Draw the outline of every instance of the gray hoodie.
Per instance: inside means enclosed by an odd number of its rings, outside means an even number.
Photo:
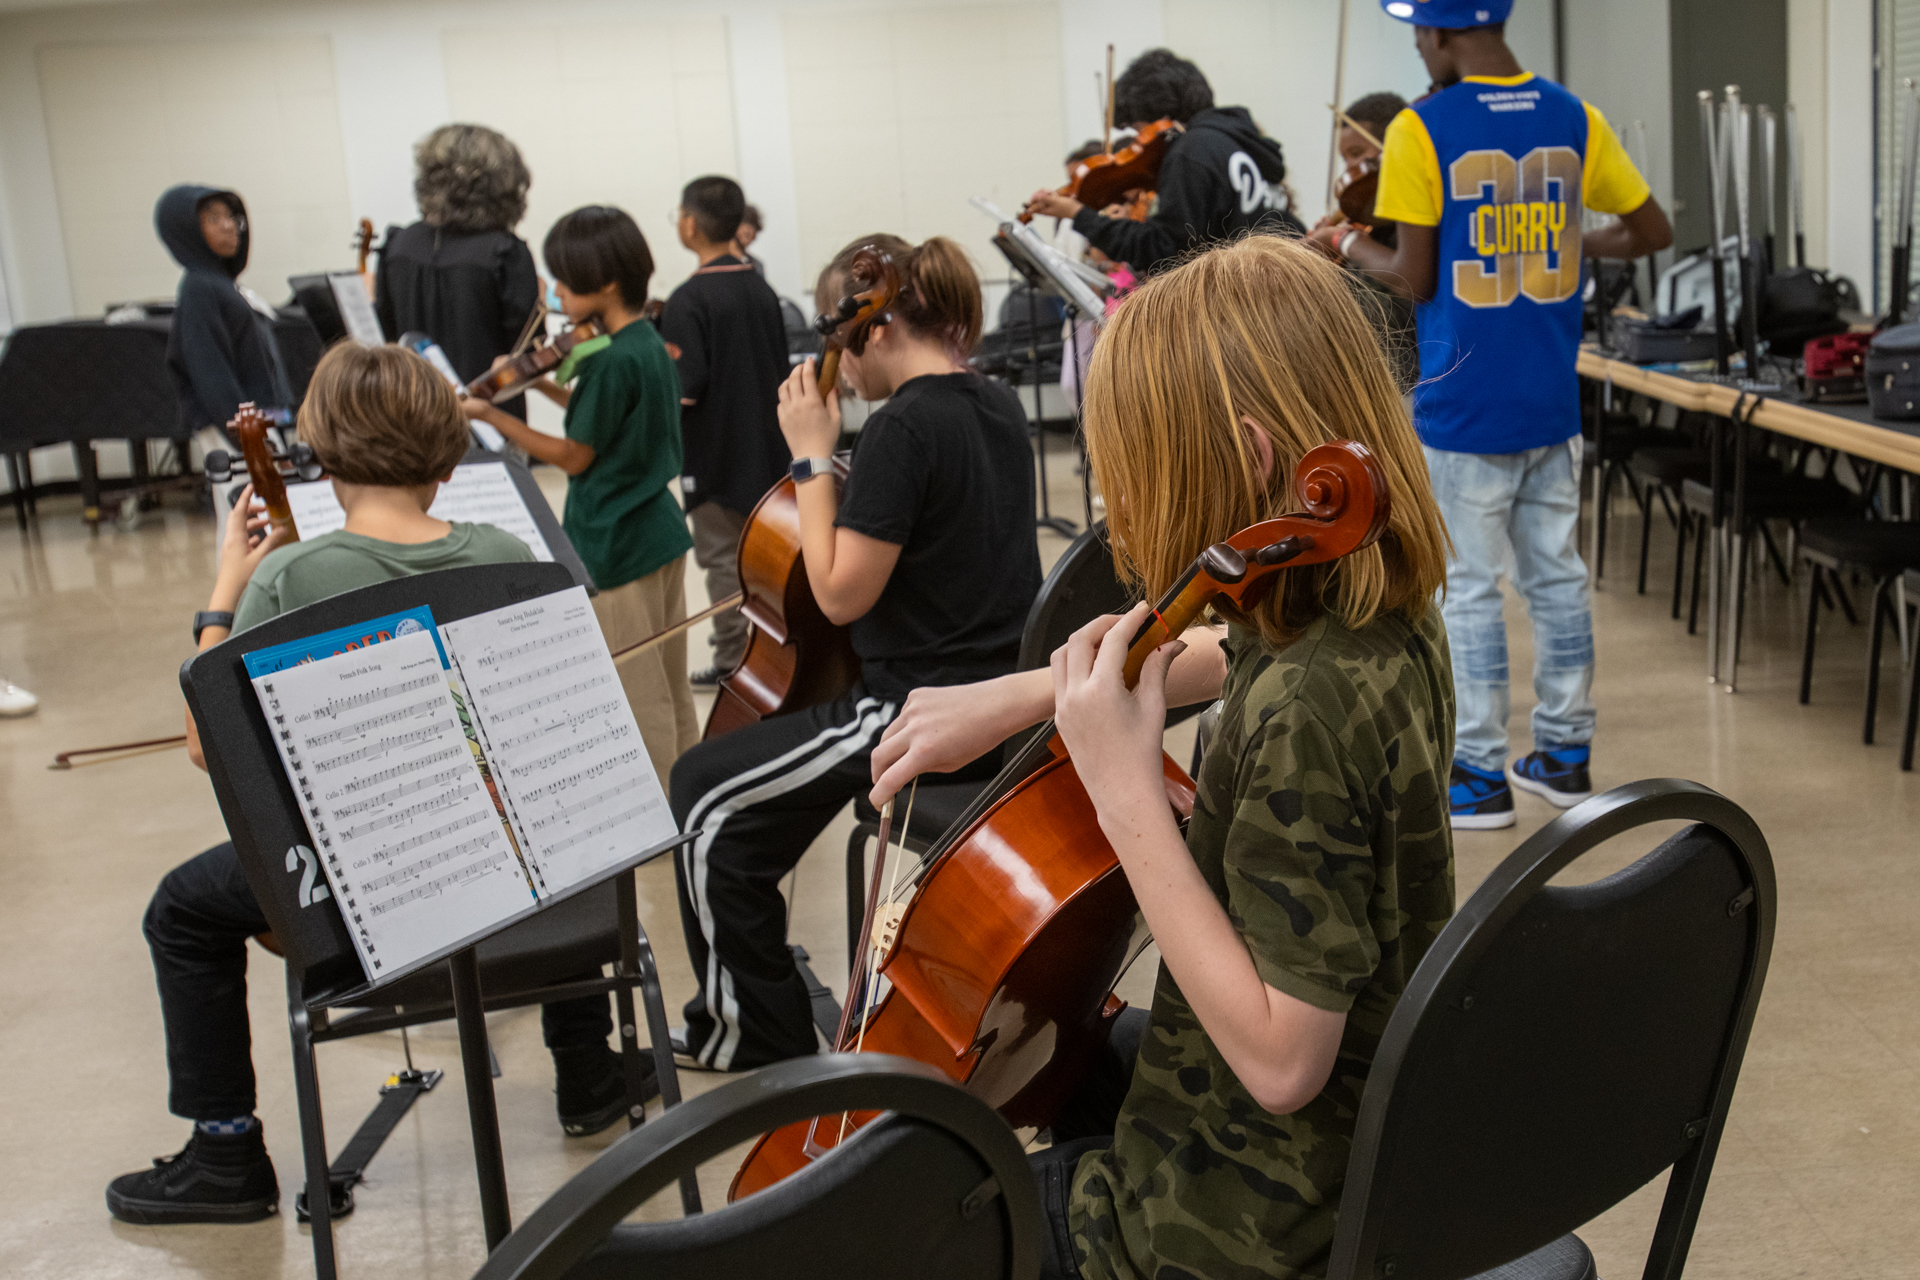
[[[245,206],[237,193],[207,186],[188,184],[171,187],[158,200],[154,215],[156,232],[171,255],[185,269],[177,291],[167,356],[181,407],[181,426],[188,431],[229,422],[241,402],[252,401],[263,408],[292,408],[293,399],[269,321],[246,300],[235,281],[249,259],[250,231],[244,226]],[[217,256],[207,243],[199,222],[199,206],[210,197],[223,198],[243,222],[238,253],[228,259]]]

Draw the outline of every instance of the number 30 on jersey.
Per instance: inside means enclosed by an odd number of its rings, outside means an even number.
[[[1474,150],[1457,158],[1449,168],[1449,195],[1453,201],[1478,202],[1470,208],[1470,242],[1479,257],[1455,260],[1453,267],[1454,296],[1472,308],[1506,307],[1522,294],[1538,304],[1564,302],[1579,290],[1580,274],[1582,157],[1569,146],[1536,147],[1518,161],[1501,149]]]

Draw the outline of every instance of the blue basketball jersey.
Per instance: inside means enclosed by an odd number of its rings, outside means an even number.
[[[1452,451],[1495,455],[1560,443],[1579,431],[1576,359],[1582,316],[1581,214],[1584,206],[1620,214],[1638,207],[1649,194],[1602,115],[1559,85],[1529,76],[1466,79],[1404,111],[1388,130],[1376,209],[1382,219],[1438,227],[1438,274],[1434,297],[1415,308],[1422,379],[1415,392],[1415,426],[1426,445]]]

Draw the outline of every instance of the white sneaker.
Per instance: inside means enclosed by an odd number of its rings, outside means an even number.
[[[38,698],[30,692],[3,679],[0,679],[0,717],[21,717],[33,713],[38,708]]]

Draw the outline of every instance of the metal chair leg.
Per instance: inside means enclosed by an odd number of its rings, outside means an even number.
[[[1677,540],[1671,612],[1672,620],[1678,620],[1681,615],[1681,601],[1685,576],[1687,540],[1692,523],[1691,516],[1682,508],[1675,522]]]
[[[1900,766],[1903,771],[1912,771],[1916,744],[1916,735],[1920,728],[1920,624],[1913,628],[1914,633],[1912,647],[1906,657],[1905,678],[1907,696],[1904,717]]]
[[[1799,699],[1801,705],[1809,705],[1818,615],[1821,599],[1820,582],[1822,575],[1821,566],[1809,563],[1810,579],[1807,600],[1807,615],[1803,649]]]
[[[1889,578],[1876,582],[1871,602],[1872,616],[1869,658],[1867,672],[1867,686],[1863,730],[1863,744],[1871,745],[1874,739],[1879,683],[1879,671],[1882,653],[1883,618],[1888,611],[1887,590]]]
[[[1650,540],[1653,512],[1650,487],[1647,499],[1641,503],[1641,537],[1638,568],[1637,594],[1646,595]]]
[[[304,1162],[308,1209],[311,1226],[316,1280],[336,1280],[337,1271],[331,1221],[331,1199],[327,1152],[310,1017],[302,999],[293,969],[287,969],[289,1023]]]

